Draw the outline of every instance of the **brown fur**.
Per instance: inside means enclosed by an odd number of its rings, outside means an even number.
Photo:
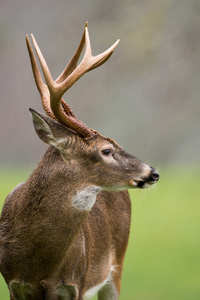
[[[78,48],[78,56],[75,55],[60,77],[53,84],[43,59],[42,71],[46,74],[48,88],[42,81],[32,49],[27,37],[27,44],[31,60],[35,80],[42,99],[44,107],[50,118],[31,109],[35,130],[41,140],[50,146],[41,161],[26,182],[17,186],[7,197],[2,211],[0,223],[0,269],[8,285],[11,300],[82,300],[98,291],[98,300],[117,300],[119,296],[124,257],[128,242],[130,228],[131,208],[130,199],[126,189],[150,185],[156,182],[159,176],[156,170],[126,152],[114,141],[104,137],[98,133],[89,129],[76,118],[72,111],[61,99],[59,84],[68,88],[86,72],[100,65],[109,58],[118,42],[100,56],[92,57],[89,48],[89,37],[86,23],[84,34]],[[87,51],[81,63],[83,68],[76,68],[77,61],[84,45],[86,39]],[[69,78],[65,78],[74,70],[73,79],[71,83]],[[37,53],[40,52],[35,40],[33,40]],[[53,94],[54,103],[50,106],[50,98]],[[63,108],[59,107],[61,101]]]
[[[139,160],[125,152],[122,148],[113,141],[105,138],[100,135],[89,141],[85,141],[76,134],[49,118],[34,112],[34,123],[38,122],[37,117],[42,123],[35,125],[36,130],[41,139],[51,144],[52,138],[45,126],[49,126],[54,137],[54,145],[49,148],[40,163],[27,181],[15,189],[6,199],[1,216],[0,229],[0,238],[1,242],[0,253],[0,261],[1,271],[9,287],[12,299],[60,299],[57,290],[62,286],[73,287],[71,299],[83,299],[84,292],[105,280],[108,276],[112,266],[114,266],[112,277],[118,296],[120,291],[120,283],[124,257],[128,241],[131,209],[129,197],[127,191],[103,191],[98,193],[96,201],[91,211],[80,210],[73,206],[71,201],[76,192],[93,185],[97,185],[106,188],[128,187],[128,181],[135,178],[148,181],[151,171],[149,167],[149,175],[144,178],[143,169],[148,167]],[[114,148],[113,158],[108,159],[103,157],[101,150],[104,145]],[[29,295],[24,298],[19,298],[22,293]],[[61,136],[66,138],[61,146]]]

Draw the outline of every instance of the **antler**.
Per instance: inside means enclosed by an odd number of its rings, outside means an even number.
[[[112,54],[115,48],[118,45],[119,41],[118,39],[109,49],[102,53],[96,56],[92,56],[92,54],[87,21],[86,23],[83,35],[78,47],[75,53],[66,67],[59,77],[55,81],[53,80],[46,62],[41,52],[33,35],[31,35],[34,46],[42,69],[46,84],[43,81],[32,49],[27,35],[26,37],[27,45],[30,57],[33,72],[36,84],[41,96],[42,102],[44,109],[49,116],[57,120],[68,127],[74,130],[81,136],[85,138],[89,138],[93,136],[94,131],[90,129],[77,118],[69,106],[65,102],[62,98],[63,94],[82,76],[87,72],[94,69],[98,67],[108,60]],[[78,66],[77,65],[78,61],[83,49],[85,44],[85,52],[82,60]]]

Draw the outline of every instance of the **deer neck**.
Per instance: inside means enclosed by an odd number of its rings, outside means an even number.
[[[64,163],[60,154],[56,149],[50,147],[45,154],[38,166],[27,181],[27,187],[26,199],[28,199],[27,203],[27,207],[31,207],[31,211],[27,210],[32,222],[34,223],[34,218],[35,210],[37,213],[36,223],[35,225],[40,232],[41,225],[45,227],[48,222],[48,227],[45,234],[50,234],[52,243],[58,243],[58,236],[59,238],[59,244],[63,244],[64,249],[66,253],[66,247],[71,245],[80,231],[81,226],[87,217],[89,212],[96,200],[96,196],[100,189],[99,187],[93,186],[87,186],[80,183],[78,179],[70,172],[68,163]]]
[[[35,197],[29,197],[29,199],[37,204],[41,202],[45,203],[49,206],[50,203],[54,203],[56,206],[56,203],[63,203],[65,210],[75,210],[79,214],[82,212],[86,212],[90,211],[94,204],[96,200],[96,196],[102,188],[97,186],[86,183],[83,182],[84,174],[79,173],[78,175],[74,172],[74,168],[71,164],[70,160],[64,162],[59,151],[57,151],[54,147],[50,147],[45,154],[43,158],[35,170],[30,177],[28,181],[28,189],[32,195],[33,193]],[[64,208],[61,206],[62,210]]]

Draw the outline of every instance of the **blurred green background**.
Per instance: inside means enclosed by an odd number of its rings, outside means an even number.
[[[200,0],[142,0],[83,0],[72,1],[68,0],[37,0],[33,1],[21,0],[2,0],[0,7],[0,80],[1,102],[0,117],[0,203],[1,207],[7,194],[20,182],[26,179],[42,156],[46,148],[35,134],[28,110],[29,106],[42,112],[39,95],[34,82],[25,43],[25,35],[33,32],[46,59],[54,78],[59,75],[75,50],[82,34],[85,22],[89,21],[89,29],[94,55],[106,49],[120,37],[120,42],[113,55],[106,64],[84,76],[67,94],[65,98],[80,119],[90,127],[115,140],[128,151],[159,170],[161,177],[156,187],[142,191],[136,190],[131,192],[133,210],[131,235],[125,262],[122,284],[121,299],[132,300],[186,300],[200,299],[200,196],[199,188],[200,176],[200,8]],[[8,300],[7,290],[2,278],[0,278],[0,299]]]

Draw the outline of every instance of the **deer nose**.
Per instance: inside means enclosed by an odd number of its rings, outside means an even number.
[[[151,167],[150,180],[153,181],[157,182],[159,179],[159,174],[155,168]]]

